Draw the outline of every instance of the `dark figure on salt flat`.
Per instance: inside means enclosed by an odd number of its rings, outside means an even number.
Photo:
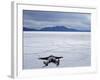
[[[57,65],[55,66],[59,66],[60,62],[60,59],[64,57],[60,56],[62,57],[58,57],[51,55],[47,57],[38,58],[42,60],[46,60],[44,61],[43,62],[45,66],[42,67],[44,67],[48,66],[49,63],[53,63]]]

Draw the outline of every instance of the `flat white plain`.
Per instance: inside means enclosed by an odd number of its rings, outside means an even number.
[[[23,69],[30,69],[43,68],[42,66],[44,66],[43,61],[38,59],[38,58],[43,57],[47,57],[51,55],[58,56],[62,56],[65,58],[61,59],[61,61],[59,67],[76,67],[91,66],[91,37],[90,32],[23,32],[23,41],[24,39],[23,48]],[[47,67],[44,68],[57,68],[56,67],[56,65],[52,63]]]

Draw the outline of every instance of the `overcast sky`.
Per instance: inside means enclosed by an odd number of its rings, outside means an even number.
[[[61,12],[47,11],[35,11],[27,10],[23,10],[23,26],[26,27],[30,28],[39,29],[46,27],[62,26],[64,26],[70,28],[82,30],[90,30],[91,22],[91,14],[87,13],[81,13],[67,12]]]

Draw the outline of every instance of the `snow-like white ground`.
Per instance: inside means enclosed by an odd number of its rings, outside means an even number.
[[[53,32],[55,33],[50,32],[52,33],[45,32],[43,33],[39,32],[41,33],[35,32],[24,32],[24,36],[23,34],[24,39],[24,43],[23,45],[24,49],[23,53],[24,51],[23,60],[23,68],[26,69],[42,68],[42,66],[44,66],[43,61],[38,59],[38,58],[42,57],[46,57],[50,55],[58,56],[62,56],[65,57],[61,59],[60,66],[58,67],[73,67],[90,66],[91,64],[91,42],[90,38],[91,40],[90,32],[61,32],[57,33]],[[52,63],[50,63],[48,67],[44,67],[46,68],[56,67],[56,65]]]

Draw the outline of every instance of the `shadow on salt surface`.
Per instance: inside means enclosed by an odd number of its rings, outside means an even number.
[[[64,58],[62,59],[61,60],[59,68],[60,67],[70,67],[85,66],[90,66],[91,61],[90,60],[90,56],[89,58],[90,55],[85,54],[81,55],[78,53],[74,53],[74,50],[73,53],[68,54],[70,53],[68,53],[64,54],[66,53],[60,54],[62,53],[55,53],[53,54],[52,52],[52,54],[56,56],[61,56],[62,54]],[[43,53],[39,54],[34,54],[28,55],[24,55],[25,60],[23,61],[25,62],[24,65],[24,69],[29,69],[38,68],[42,68],[43,65],[44,67],[43,61],[42,60],[38,60],[38,57],[39,59],[42,55],[42,57],[46,57],[50,55],[51,53],[45,54],[41,54]],[[45,68],[49,68],[56,67],[56,65],[54,64],[49,64],[49,66]]]

